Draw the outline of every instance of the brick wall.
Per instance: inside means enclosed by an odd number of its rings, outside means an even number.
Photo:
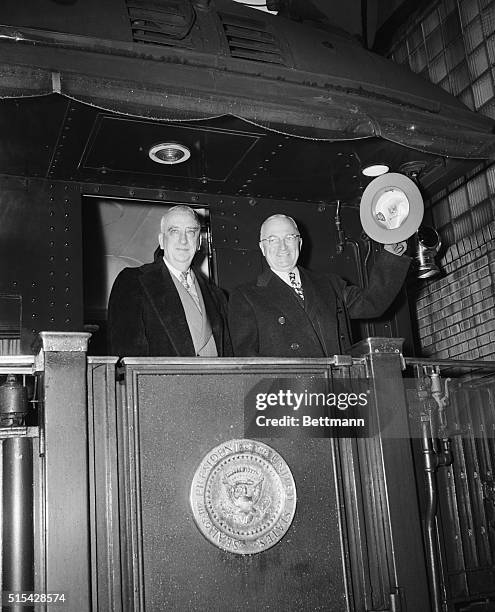
[[[418,330],[420,336],[423,356],[444,358],[483,359],[493,358],[495,354],[495,289],[495,221],[447,248],[438,262],[445,276],[416,286],[417,290],[416,310]]]
[[[418,298],[412,310],[417,319],[418,355],[440,358],[476,359],[495,360],[495,164],[485,163],[438,194],[426,205],[425,223],[436,228],[442,240],[442,247],[437,261],[442,271],[442,277],[415,282],[409,292]],[[390,52],[390,57],[452,93],[474,111],[495,119],[495,0],[442,0],[433,4],[402,27]]]

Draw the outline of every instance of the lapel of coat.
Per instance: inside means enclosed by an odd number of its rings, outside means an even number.
[[[286,313],[290,312],[300,324],[302,331],[309,326],[312,328],[325,354],[327,354],[326,347],[318,316],[318,296],[314,284],[305,271],[299,268],[304,295],[305,297],[304,302],[298,298],[294,290],[275,274],[270,270],[268,270],[258,277],[257,285],[261,287],[267,287],[270,295],[270,303],[276,305],[281,311]]]
[[[202,294],[205,310],[213,333],[216,340],[222,341],[222,331],[221,318],[218,311],[218,308],[215,302],[210,288],[207,281],[201,273],[195,269],[195,276]],[[216,347],[220,356],[221,353],[221,345]]]
[[[297,296],[294,290],[269,268],[263,272],[257,279],[257,285],[260,287],[265,287],[269,289],[270,297],[270,303],[277,305],[282,311],[286,311],[288,306],[288,299],[291,309],[295,304],[304,311],[304,303]]]
[[[181,301],[169,271],[161,259],[150,266],[143,274],[141,278],[142,286],[152,305],[165,333],[168,337],[178,356],[195,355],[195,350]]]
[[[317,316],[317,312],[319,299],[316,288],[314,283],[305,270],[301,268],[298,268],[299,270],[302,288],[304,293],[305,301],[305,309],[308,316],[312,321]]]
[[[321,320],[324,312],[332,312],[332,304],[322,304],[322,298],[315,283],[304,268],[299,268],[300,277],[305,299],[305,307],[306,313],[310,321],[319,340],[325,355],[328,355],[328,352],[325,340],[325,334],[322,328],[323,321]]]

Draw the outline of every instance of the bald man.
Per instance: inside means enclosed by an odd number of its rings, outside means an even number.
[[[233,355],[226,320],[226,300],[221,290],[209,282],[198,270],[194,270],[191,265],[194,257],[200,246],[200,222],[194,210],[184,205],[172,207],[162,218],[158,240],[164,255],[150,264],[122,270],[115,280],[109,300],[108,314],[109,354],[121,356],[201,356],[208,357]]]
[[[272,215],[261,225],[259,245],[269,267],[255,282],[238,288],[232,293],[229,303],[229,317],[234,356],[297,357],[325,357],[345,353],[350,346],[349,318],[369,319],[382,315],[396,296],[404,281],[411,259],[405,256],[406,243],[386,245],[371,273],[368,287],[364,289],[350,285],[335,274],[314,273],[297,266],[302,240],[297,226],[293,218],[283,215]]]

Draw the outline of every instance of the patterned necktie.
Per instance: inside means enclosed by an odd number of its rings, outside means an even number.
[[[304,295],[301,283],[296,281],[296,276],[294,272],[289,272],[289,279],[292,287],[298,296],[299,297],[303,300],[304,300]]]
[[[190,286],[188,280],[188,272],[181,272],[180,275],[180,280],[183,285],[188,292],[190,292]]]
[[[195,289],[189,282],[188,275],[189,275],[189,271],[185,272],[181,272],[180,276],[180,280],[182,284],[189,294],[193,299],[200,312],[201,312],[201,307],[199,298]]]

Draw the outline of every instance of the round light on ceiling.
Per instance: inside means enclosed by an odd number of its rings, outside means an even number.
[[[160,143],[151,147],[149,151],[149,157],[155,162],[160,164],[171,165],[184,162],[190,158],[191,154],[190,150],[186,146],[176,143]]]
[[[389,171],[389,166],[382,164],[374,164],[366,167],[362,170],[363,175],[370,177],[377,177],[383,175]]]

